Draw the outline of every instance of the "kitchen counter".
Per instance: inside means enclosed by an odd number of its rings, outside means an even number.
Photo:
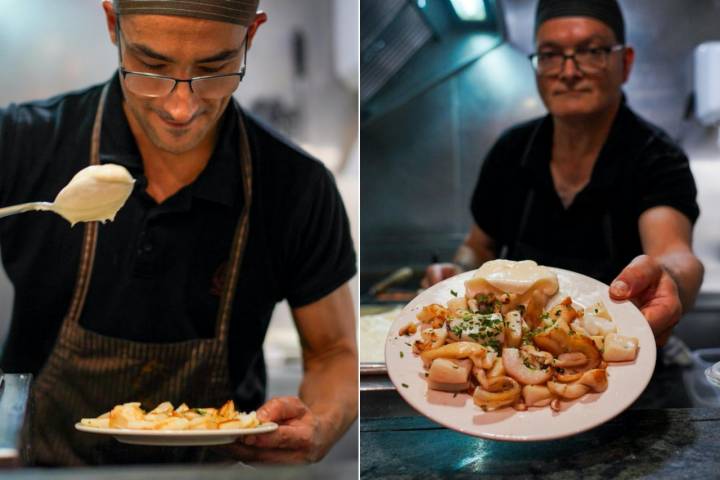
[[[345,462],[331,465],[292,466],[274,467],[265,466],[256,468],[245,466],[190,466],[156,467],[79,468],[69,469],[27,469],[11,471],[2,475],[3,480],[137,480],[151,479],[156,480],[224,480],[239,479],[276,480],[295,479],[319,480],[324,479],[353,480],[357,478],[357,462]]]
[[[717,478],[720,467],[720,409],[631,409],[609,422],[585,433],[560,440],[530,443],[497,442],[470,437],[442,427],[424,417],[368,418],[361,421],[361,478],[374,479],[386,478],[399,479],[421,478],[425,480],[455,478],[513,478],[552,479],[605,479],[643,478],[650,479]]]
[[[609,422],[587,432],[560,440],[530,443],[497,442],[464,435],[440,426],[415,412],[400,396],[385,375],[361,376],[361,479],[387,478],[400,479],[421,477],[425,480],[447,478],[494,478],[605,479],[628,478],[717,478],[720,470],[720,390],[712,390],[705,397],[690,391],[691,382],[707,383],[695,366],[663,365],[664,352],[659,349],[657,365],[649,385],[640,397],[628,410]]]

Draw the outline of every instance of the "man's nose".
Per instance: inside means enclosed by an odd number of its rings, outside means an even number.
[[[567,79],[571,78],[575,78],[581,76],[583,72],[578,68],[577,60],[575,56],[565,56],[562,61],[560,73],[560,78]]]
[[[189,82],[178,82],[173,90],[166,98],[164,104],[164,110],[172,117],[172,121],[179,123],[186,123],[190,121],[199,109],[200,105],[200,98],[191,90]]]

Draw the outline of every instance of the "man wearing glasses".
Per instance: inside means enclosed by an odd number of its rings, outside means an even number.
[[[692,227],[699,214],[694,183],[686,156],[662,131],[637,116],[626,104],[621,87],[629,77],[635,54],[625,43],[624,21],[617,0],[539,0],[536,16],[536,52],[530,55],[539,93],[550,114],[508,130],[491,149],[484,163],[470,205],[475,222],[452,263],[428,266],[425,282],[431,284],[494,258],[531,259],[543,264],[580,272],[612,285],[609,292],[614,299],[634,299],[645,315],[659,344],[664,344],[683,312],[691,307],[702,283],[703,267],[691,250]]]
[[[131,197],[112,223],[71,228],[57,216],[12,217],[0,225],[3,259],[16,293],[11,327],[1,366],[7,372],[32,372],[34,413],[26,436],[36,465],[70,465],[145,462],[154,463],[230,459],[277,462],[306,462],[320,459],[357,416],[357,366],[353,308],[347,281],[355,274],[355,259],[346,213],[330,172],[242,111],[232,97],[245,72],[249,50],[266,14],[257,12],[258,0],[116,0],[103,2],[110,38],[119,50],[119,72],[105,84],[53,98],[0,110],[0,201],[5,205],[52,197],[78,171],[90,163],[115,163],[125,166],[137,181]],[[131,446],[122,444],[109,437],[78,432],[72,427],[79,418],[96,416],[120,403],[138,401],[147,410],[166,400],[196,407],[218,406],[232,398],[240,411],[258,410],[258,418],[280,424],[273,434],[250,436],[223,448]],[[298,396],[265,400],[264,337],[275,303],[288,299],[302,343],[304,374]]]

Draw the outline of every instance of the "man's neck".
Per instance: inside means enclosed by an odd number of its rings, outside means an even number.
[[[619,101],[614,107],[598,114],[580,119],[574,118],[569,119],[553,117],[553,162],[560,165],[569,162],[574,163],[581,159],[586,163],[594,163],[608,136],[616,115],[620,107]]]
[[[607,139],[614,120],[620,106],[620,102],[613,108],[596,116],[580,119],[564,119],[553,117],[554,124],[552,154],[550,169],[555,189],[564,207],[569,208],[576,196],[589,182],[596,162],[601,150]]]
[[[188,151],[178,154],[173,153],[159,148],[149,139],[126,106],[124,106],[126,116],[141,155],[144,168],[144,172],[148,182],[147,192],[157,203],[161,203],[192,182],[197,178],[207,165],[214,149],[218,130],[217,124],[199,144]]]

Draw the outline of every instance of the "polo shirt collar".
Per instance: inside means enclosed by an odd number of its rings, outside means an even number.
[[[220,120],[220,132],[215,148],[207,165],[195,181],[186,188],[193,197],[209,201],[230,207],[236,207],[242,197],[242,184],[239,164],[237,106],[234,100],[231,100]],[[138,178],[140,186],[146,184],[142,159],[135,139],[130,128],[122,106],[123,98],[119,75],[116,73],[110,81],[103,117],[100,147],[100,160],[101,164],[114,163],[126,167],[133,177]]]

